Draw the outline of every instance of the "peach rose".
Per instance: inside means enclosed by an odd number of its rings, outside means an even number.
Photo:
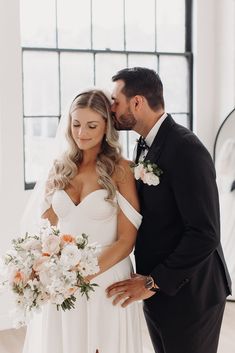
[[[18,284],[27,282],[26,281],[26,277],[24,273],[20,271],[16,271],[13,277],[13,283]]]
[[[74,243],[75,245],[76,240],[75,242],[75,237],[69,234],[62,234],[64,235],[60,235],[62,236],[60,237],[62,245]]]
[[[65,296],[68,297],[72,295],[76,292],[78,288],[76,287],[72,287],[74,288],[68,288],[67,292],[66,292]]]
[[[41,244],[40,240],[34,239],[28,239],[27,241],[22,244],[23,249],[28,250],[26,251],[31,250],[31,251],[34,250],[41,250]]]

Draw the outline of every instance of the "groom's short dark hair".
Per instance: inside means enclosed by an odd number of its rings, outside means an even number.
[[[111,78],[113,82],[120,80],[124,81],[125,85],[122,90],[122,93],[128,98],[134,97],[136,95],[141,95],[145,97],[151,109],[156,111],[160,108],[164,108],[163,86],[160,78],[158,74],[153,70],[143,67],[135,67],[131,68],[126,68],[121,70],[117,72],[118,73]]]

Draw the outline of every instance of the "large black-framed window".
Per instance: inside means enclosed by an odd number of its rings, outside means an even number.
[[[129,66],[145,66],[156,70],[162,79],[167,112],[171,113],[177,122],[191,128],[193,123],[192,108],[192,69],[193,61],[191,37],[192,27],[192,0],[186,0],[118,0],[21,0],[21,24],[23,79],[23,100],[25,183],[25,188],[30,189],[39,177],[44,166],[45,157],[52,143],[60,117],[69,101],[80,91],[88,87],[96,86],[107,90],[111,90],[111,78],[119,69]],[[125,156],[131,159],[132,152],[137,135],[132,132],[122,132],[120,138],[122,143]]]

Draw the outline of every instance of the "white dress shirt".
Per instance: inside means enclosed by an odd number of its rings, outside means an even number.
[[[149,132],[145,139],[145,141],[149,148],[150,148],[159,130],[161,125],[166,118],[168,114],[166,113],[165,112],[155,124]],[[148,152],[148,150],[143,150],[140,155],[139,160],[139,161],[143,161],[146,156]]]

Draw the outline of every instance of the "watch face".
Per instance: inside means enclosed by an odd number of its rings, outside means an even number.
[[[154,286],[154,282],[152,278],[150,277],[149,276],[146,280],[145,287],[146,289],[150,289]]]

